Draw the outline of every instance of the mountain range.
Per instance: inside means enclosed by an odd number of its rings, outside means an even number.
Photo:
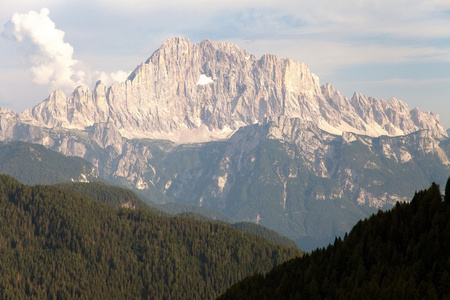
[[[268,54],[258,58],[233,44],[206,40],[193,45],[187,38],[174,38],[167,41],[132,72],[125,82],[107,87],[99,81],[93,90],[78,86],[70,96],[56,90],[40,104],[21,113],[17,113],[4,108],[0,110],[0,139],[4,141],[18,140],[40,144],[65,155],[82,157],[92,164],[100,176],[112,182],[131,188],[153,202],[162,203],[175,202],[214,209],[238,221],[249,221],[264,225],[296,241],[302,249],[313,249],[350,230],[358,220],[381,208],[390,207],[398,201],[408,201],[415,189],[425,188],[434,180],[443,184],[449,173],[449,145],[447,133],[436,114],[409,108],[406,103],[397,99],[381,100],[355,93],[350,100],[329,84],[320,85],[319,78],[310,72],[306,64]]]

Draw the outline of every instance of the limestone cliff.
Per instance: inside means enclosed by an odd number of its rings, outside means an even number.
[[[442,137],[447,135],[436,115],[409,109],[405,103],[394,98],[386,101],[355,94],[350,101],[328,84],[320,87],[318,77],[311,73],[306,64],[279,58],[273,55],[264,55],[259,59],[231,43],[205,41],[193,45],[187,38],[175,38],[165,42],[147,61],[136,68],[125,82],[107,88],[100,81],[92,91],[80,86],[68,98],[60,91],[53,92],[46,101],[18,116],[22,122],[48,128],[59,127],[83,130],[97,123],[113,123],[125,138],[148,138],[167,139],[181,143],[226,139],[240,127],[253,124],[265,118],[275,120],[279,117],[297,118],[306,124],[318,124],[323,130],[336,134],[350,132],[372,136],[388,135],[393,136],[406,134],[426,128],[434,137]]]

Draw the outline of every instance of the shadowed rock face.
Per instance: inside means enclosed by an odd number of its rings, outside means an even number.
[[[98,82],[93,90],[79,86],[70,96],[56,90],[42,103],[20,114],[4,109],[0,110],[0,140],[20,140],[42,144],[63,154],[83,157],[95,165],[101,176],[152,196],[153,200],[168,199],[193,205],[201,205],[217,209],[238,220],[259,222],[297,240],[302,237],[324,239],[351,228],[353,222],[368,212],[364,208],[378,208],[396,201],[410,199],[410,183],[398,187],[407,172],[422,172],[413,179],[416,189],[428,186],[431,177],[448,173],[448,156],[439,141],[448,136],[436,114],[411,109],[399,99],[379,100],[355,93],[350,100],[329,84],[320,86],[318,77],[311,73],[306,64],[267,55],[257,58],[231,43],[204,41],[194,45],[186,38],[174,38],[167,41],[144,63],[138,66],[123,83],[108,87]],[[327,220],[310,220],[308,215],[320,216],[320,209],[326,214],[341,210],[346,212]],[[268,202],[256,204],[252,202],[265,197]],[[265,193],[254,192],[272,186]],[[328,227],[314,230],[326,223]],[[211,144],[194,145],[207,142]]]

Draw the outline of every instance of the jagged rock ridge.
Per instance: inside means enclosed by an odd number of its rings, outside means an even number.
[[[79,87],[68,98],[60,91],[53,92],[47,100],[18,116],[20,120],[36,126],[72,128],[83,130],[98,123],[110,123],[117,127],[125,138],[161,138],[179,142],[200,142],[227,138],[240,127],[250,125],[266,118],[274,120],[279,117],[298,118],[306,124],[314,123],[324,130],[334,134],[349,132],[373,136],[387,135],[394,136],[406,134],[426,128],[434,137],[447,136],[436,115],[409,109],[405,103],[394,98],[387,101],[381,101],[356,94],[349,100],[328,84],[320,87],[318,77],[311,73],[306,64],[279,58],[273,55],[264,55],[259,59],[231,43],[205,41],[193,45],[187,38],[174,38],[166,42],[144,63],[137,67],[124,83],[106,88],[100,81],[91,92],[85,87]]]

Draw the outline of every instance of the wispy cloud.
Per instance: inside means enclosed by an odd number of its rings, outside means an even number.
[[[362,83],[369,82],[372,84],[380,85],[407,86],[405,87],[414,86],[418,86],[416,85],[424,86],[432,84],[450,84],[450,78],[425,79],[400,78],[390,78],[392,79],[378,80],[370,80],[352,81],[355,83],[357,82]]]

